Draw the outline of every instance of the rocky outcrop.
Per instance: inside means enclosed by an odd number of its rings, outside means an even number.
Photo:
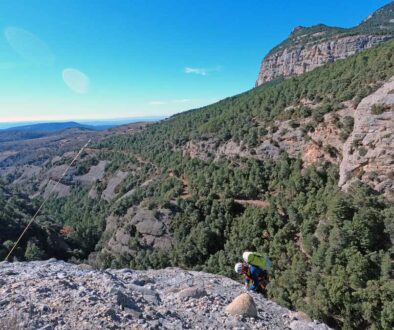
[[[294,46],[290,46],[268,55],[262,61],[256,84],[257,87],[280,76],[288,77],[288,76],[304,74],[326,63],[345,58],[372,47],[388,40],[391,36],[357,35],[344,37],[336,36],[332,39],[330,39],[320,42],[300,43]]]
[[[256,83],[257,86],[281,76],[287,77],[294,75],[299,75],[312,70],[326,63],[342,59],[386,41],[394,36],[394,3],[391,2],[377,10],[356,26],[348,28],[331,27],[323,24],[320,24],[309,27],[298,26],[292,32],[289,37],[269,52],[262,62]]]
[[[383,192],[388,196],[394,193],[394,76],[391,79],[375,92],[362,100],[356,109],[354,118],[355,120],[353,131],[343,146],[343,158],[340,164],[340,176],[339,185],[345,188],[352,182],[357,180],[361,180],[367,183],[379,192]]]
[[[106,189],[102,192],[102,198],[109,202],[111,201],[117,196],[116,189],[121,183],[125,180],[129,173],[120,170],[116,172],[114,176],[109,179]]]
[[[52,196],[56,196],[57,198],[61,198],[66,197],[70,195],[71,187],[63,184],[59,182],[59,183],[52,180],[50,180],[46,186],[43,196],[45,198],[49,197],[52,193]]]
[[[124,216],[120,216],[112,215],[107,218],[107,223],[105,235],[109,237],[108,241],[105,246],[106,252],[115,255],[124,255],[133,256],[139,248],[139,246],[165,250],[172,247],[173,241],[169,228],[171,220],[173,216],[172,212],[168,209],[149,210],[142,207],[131,207]],[[132,245],[130,242],[134,242]]]
[[[86,265],[73,265],[52,259],[47,261],[24,263],[0,263],[0,329],[7,329],[194,329],[288,329],[329,330],[326,325],[315,321],[307,320],[258,294],[250,293],[248,300],[254,301],[254,317],[228,314],[225,310],[226,306],[244,290],[242,285],[228,278],[217,275],[171,268],[160,270],[136,271],[130,269],[97,271]]]
[[[75,179],[83,184],[87,185],[91,185],[95,183],[97,181],[103,179],[103,178],[105,174],[105,169],[106,167],[109,163],[109,161],[103,160],[96,165],[92,166],[89,170],[89,172],[81,176],[75,177]]]
[[[279,158],[280,154],[284,151],[292,157],[300,157],[305,167],[320,161],[333,163],[340,165],[340,175],[339,186],[346,190],[351,182],[362,181],[378,192],[383,194],[390,199],[394,199],[394,76],[376,91],[366,97],[356,106],[351,102],[343,102],[340,106],[340,110],[330,112],[324,115],[322,121],[316,125],[312,117],[303,118],[298,120],[277,120],[267,129],[267,133],[260,137],[260,141],[252,148],[245,143],[230,140],[221,144],[213,139],[206,141],[190,141],[183,150],[184,154],[204,160],[210,155],[211,159],[216,160],[223,158],[243,157],[262,160]],[[319,107],[319,104],[309,105],[312,112]],[[290,107],[283,111],[291,111]],[[193,153],[189,146],[193,146]]]

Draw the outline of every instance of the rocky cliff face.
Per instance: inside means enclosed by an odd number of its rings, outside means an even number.
[[[346,187],[350,183],[356,180],[361,180],[367,183],[379,192],[385,192],[388,197],[394,193],[394,77],[374,93],[363,99],[356,109],[354,117],[354,127],[353,131],[343,146],[343,158],[340,164],[340,178],[339,185]]]
[[[173,246],[173,239],[169,229],[171,220],[173,216],[171,210],[167,209],[150,210],[142,207],[134,207],[129,209],[124,216],[120,216],[112,215],[107,218],[107,222],[105,234],[109,239],[105,246],[105,251],[114,255],[135,255],[141,247],[167,250]],[[131,240],[134,244],[130,244]]]
[[[135,271],[130,269],[97,271],[86,265],[73,265],[51,259],[47,261],[24,263],[0,263],[0,328],[5,329],[197,329],[281,329],[328,330],[327,325],[308,319],[304,313],[291,312],[258,294],[242,295],[226,308],[244,289],[242,285],[230,279],[217,275],[171,268],[161,270]]]
[[[229,158],[238,156],[263,160],[268,159],[277,159],[283,150],[293,157],[300,157],[306,166],[315,163],[320,160],[340,165],[340,179],[339,184],[345,191],[351,182],[360,181],[368,184],[374,189],[392,200],[394,192],[394,174],[393,170],[394,154],[394,76],[375,92],[364,98],[356,108],[352,102],[345,102],[341,104],[342,109],[335,112],[331,112],[324,115],[324,119],[311,131],[305,133],[307,126],[313,124],[312,118],[301,119],[297,127],[291,127],[292,120],[280,121],[274,121],[275,132],[269,131],[255,148],[249,148],[241,143],[230,140],[218,147],[216,141],[192,141],[187,143],[183,151],[187,155],[193,158],[208,159],[210,154],[216,155],[216,159],[223,157]],[[343,139],[344,126],[348,126],[349,134],[347,138]]]
[[[268,55],[262,61],[256,84],[257,86],[281,76],[287,77],[294,75],[299,75],[312,70],[326,63],[342,59],[386,41],[394,36],[394,2],[391,2],[370,15],[357,26],[350,28],[343,28],[331,27],[321,24],[310,27],[304,27],[300,26],[295,28],[287,39],[270,51]]]
[[[281,76],[287,77],[288,76],[304,74],[326,63],[342,59],[386,41],[391,37],[389,36],[357,35],[355,36],[339,37],[321,42],[312,42],[298,45],[284,49],[269,55],[263,59],[258,77],[256,83],[257,86]]]

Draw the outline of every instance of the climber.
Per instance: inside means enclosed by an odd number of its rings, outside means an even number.
[[[266,294],[266,286],[269,280],[269,271],[271,267],[272,263],[269,258],[253,252],[243,252],[243,262],[235,264],[235,271],[239,274],[243,274],[245,278],[245,287],[250,290]]]

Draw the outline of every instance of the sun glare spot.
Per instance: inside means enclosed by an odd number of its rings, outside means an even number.
[[[14,27],[7,27],[4,31],[5,38],[13,50],[21,57],[26,61],[33,64],[40,65],[51,65],[54,61],[55,57],[49,48],[46,43],[30,32],[20,28]]]
[[[90,83],[89,77],[82,72],[76,69],[71,68],[67,68],[63,70],[62,75],[64,81],[67,86],[73,91],[79,94],[84,94],[88,92]]]

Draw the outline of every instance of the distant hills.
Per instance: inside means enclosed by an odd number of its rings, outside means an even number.
[[[117,119],[99,120],[95,120],[79,122],[74,121],[62,122],[36,122],[14,123],[0,123],[0,131],[2,133],[11,131],[16,132],[40,132],[51,133],[61,131],[67,129],[75,128],[99,131],[122,125],[139,122],[152,122],[161,120],[165,118],[164,116],[156,116],[152,117],[146,117],[124,118]]]
[[[25,131],[34,132],[55,132],[60,131],[66,129],[75,128],[93,130],[100,130],[110,128],[115,125],[98,125],[96,126],[83,124],[72,121],[69,122],[62,122],[44,123],[40,123],[21,126],[11,127],[4,130],[5,131],[20,131],[27,132]]]
[[[0,123],[0,144],[6,142],[38,139],[39,138],[59,136],[71,136],[87,134],[99,135],[102,133],[106,134],[106,130],[122,126],[124,130],[128,130],[130,125],[141,123],[144,127],[146,123],[158,121],[165,117],[137,117],[135,118],[114,119],[108,120],[99,120],[79,123],[74,121],[62,122],[28,123]]]

